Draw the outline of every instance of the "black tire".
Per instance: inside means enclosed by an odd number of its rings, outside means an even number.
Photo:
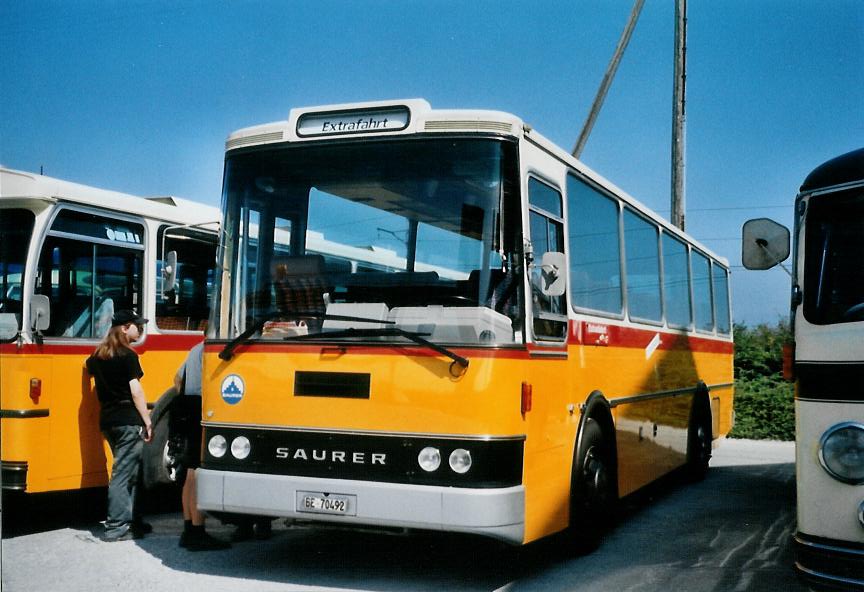
[[[599,546],[604,536],[613,525],[617,503],[617,472],[615,464],[614,444],[611,438],[605,434],[599,423],[594,418],[588,418],[585,423],[578,449],[574,459],[571,482],[570,519],[569,536],[575,551],[581,554],[591,552]]]
[[[688,439],[686,473],[687,477],[690,481],[696,482],[704,480],[708,472],[710,459],[712,455],[712,444],[713,440],[711,412],[706,397],[697,395],[691,414],[688,430]]]
[[[151,414],[153,422],[153,437],[149,443],[145,443],[142,454],[142,478],[144,487],[148,490],[164,486],[182,485],[185,476],[186,470],[181,461],[169,445],[172,436],[171,432],[172,412],[177,400],[177,394],[172,387],[162,395],[155,405]]]

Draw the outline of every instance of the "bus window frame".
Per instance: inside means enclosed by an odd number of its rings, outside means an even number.
[[[52,237],[98,245],[126,248],[140,252],[141,272],[138,289],[139,301],[136,308],[140,311],[147,310],[148,300],[148,248],[150,237],[150,231],[146,218],[127,214],[120,210],[109,210],[75,204],[59,203],[44,226],[44,230],[32,252],[34,272],[27,288],[31,296],[36,294],[39,267],[46,241]],[[98,238],[84,234],[77,234],[64,231],[52,230],[57,219],[65,211],[77,212],[110,220],[119,220],[140,226],[142,230],[141,243],[127,243]],[[78,337],[55,335],[45,335],[43,339],[55,342],[70,342],[78,343],[88,341],[93,342],[101,340],[102,336]],[[146,327],[137,343],[143,342],[148,331]]]
[[[721,337],[731,337],[733,333],[734,320],[732,315],[731,298],[731,270],[723,265],[714,258],[709,257],[711,272],[712,299],[714,314],[714,335]],[[724,272],[726,284],[725,297],[724,305],[729,326],[728,331],[720,331],[717,312],[718,303],[717,296],[715,289],[715,277],[714,272],[715,268],[719,268]]]
[[[666,328],[691,333],[695,331],[695,324],[693,316],[692,285],[691,271],[689,261],[689,248],[690,244],[674,234],[664,227],[660,227],[659,244],[661,276],[661,288],[664,325]],[[665,253],[664,244],[664,237],[668,237],[672,241],[676,243],[684,248],[685,263],[687,280],[688,308],[689,320],[686,325],[682,325],[674,324],[669,321],[669,317],[667,303]]]
[[[198,320],[199,325],[202,321],[209,325],[212,314],[213,296],[215,291],[216,277],[216,257],[218,256],[219,232],[203,227],[214,223],[192,224],[173,224],[158,219],[156,233],[154,280],[154,316],[153,321],[161,333],[201,333],[200,329],[173,329],[160,326],[159,321],[159,307],[163,300],[163,293],[165,248],[167,240],[175,237],[168,236],[172,230],[184,230],[209,236],[213,239],[213,259],[210,263],[210,269],[213,273],[212,284],[206,297],[207,307],[207,316]],[[193,237],[185,237],[191,240],[200,240],[204,243],[210,244],[206,241]],[[182,259],[177,262],[182,264]]]
[[[691,317],[693,324],[693,328],[692,332],[707,335],[716,335],[716,317],[714,301],[712,266],[714,259],[709,255],[694,246],[690,243],[688,251],[690,284],[691,294]],[[697,305],[695,296],[696,285],[694,280],[693,267],[693,253],[695,252],[707,261],[708,266],[709,305],[711,310],[712,328],[709,330],[700,328],[697,321],[696,310]]]
[[[621,259],[623,271],[622,282],[624,298],[625,319],[633,323],[661,327],[668,326],[665,317],[665,308],[663,282],[662,252],[660,243],[660,239],[662,226],[653,221],[628,204],[624,204],[619,216],[621,228]],[[649,224],[655,231],[655,244],[658,263],[658,275],[659,289],[660,319],[656,320],[635,316],[630,313],[629,290],[627,272],[626,238],[624,224],[624,211],[629,211],[636,217]]]
[[[574,313],[616,320],[625,320],[627,308],[627,296],[624,282],[623,231],[622,211],[624,204],[621,199],[607,191],[574,169],[568,169],[567,174],[602,196],[610,200],[616,208],[616,223],[618,248],[619,292],[621,303],[621,309],[619,313],[577,306],[571,297],[571,309]],[[570,230],[569,207],[568,210],[568,219],[567,230]],[[572,282],[572,274],[568,273],[568,282]],[[568,255],[568,271],[571,259]],[[570,199],[567,193],[565,201]]]
[[[547,233],[549,221],[553,221],[561,226],[561,249],[567,259],[567,239],[566,234],[567,228],[565,204],[565,195],[554,181],[550,180],[548,176],[531,167],[526,173],[524,186],[525,194],[524,202],[526,214],[523,224],[523,232],[530,238],[533,250],[534,243],[531,231],[531,213],[533,212],[543,217],[547,222]],[[565,292],[563,296],[562,314],[550,313],[536,310],[533,301],[530,295],[533,290],[531,283],[531,268],[539,265],[543,253],[538,253],[535,248],[532,253],[533,259],[531,266],[525,266],[525,270],[528,277],[528,291],[525,298],[526,302],[531,301],[531,307],[530,329],[532,338],[535,343],[554,344],[560,346],[566,346],[569,330],[569,286],[565,286]],[[559,215],[531,203],[530,187],[532,179],[549,189],[553,190],[558,196],[561,214]],[[538,334],[535,330],[534,319],[563,323],[564,330],[561,338]],[[527,313],[524,320],[527,326],[529,319]]]

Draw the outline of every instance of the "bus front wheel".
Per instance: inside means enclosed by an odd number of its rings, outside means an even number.
[[[596,549],[613,523],[616,503],[616,485],[617,476],[611,439],[605,434],[598,421],[592,418],[587,418],[582,435],[574,460],[571,484],[570,517],[570,539],[577,553],[586,553]]]

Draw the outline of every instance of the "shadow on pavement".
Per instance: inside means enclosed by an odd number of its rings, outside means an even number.
[[[794,531],[794,466],[778,464],[713,467],[706,481],[688,485],[676,474],[624,500],[618,525],[597,552],[579,558],[572,555],[563,536],[554,536],[518,550],[483,538],[430,533],[386,534],[285,525],[275,521],[272,539],[238,544],[228,551],[192,553],[177,548],[180,524],[173,525],[172,537],[151,537],[135,543],[173,570],[242,579],[249,583],[274,583],[368,590],[494,590],[506,585],[506,590],[594,590],[635,589],[642,591],[680,590],[714,592],[729,591],[807,590],[794,573],[790,536]],[[207,530],[224,540],[230,533],[230,529],[211,520]]]
[[[6,539],[64,528],[72,528],[90,530],[105,520],[107,503],[107,488],[101,487],[70,491],[29,494],[14,492],[3,492],[2,505],[2,538]],[[174,489],[167,488],[159,492],[147,492],[142,499],[144,515],[180,510],[179,492]]]

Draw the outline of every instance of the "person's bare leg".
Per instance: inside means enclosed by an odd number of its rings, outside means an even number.
[[[188,485],[189,491],[189,498],[188,505],[190,518],[194,526],[203,526],[205,518],[203,514],[198,510],[197,503],[197,482],[196,471],[190,468],[187,472],[187,478],[184,487],[184,492]]]

